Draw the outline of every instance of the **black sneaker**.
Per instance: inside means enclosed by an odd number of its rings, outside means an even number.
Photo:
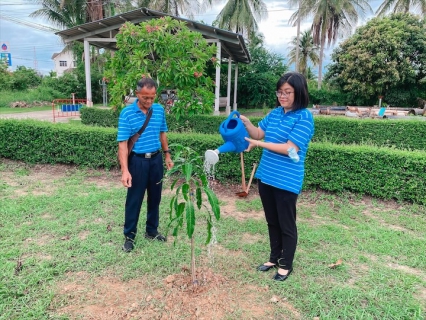
[[[128,252],[132,251],[134,248],[134,240],[130,238],[126,237],[126,239],[122,248],[123,251]]]
[[[159,233],[155,234],[156,235],[151,235],[147,233],[145,233],[145,238],[151,240],[156,240],[161,242],[165,242],[167,241],[166,237],[165,237]]]

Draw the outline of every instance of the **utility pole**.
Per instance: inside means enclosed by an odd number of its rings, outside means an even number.
[[[34,70],[38,71],[38,63],[36,53],[36,49],[34,45],[34,51],[33,49],[34,53]]]

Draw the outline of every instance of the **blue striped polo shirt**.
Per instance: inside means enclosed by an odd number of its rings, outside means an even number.
[[[311,112],[305,109],[284,113],[283,107],[277,107],[270,112],[267,116],[260,121],[258,125],[265,133],[264,141],[274,143],[285,143],[289,140],[296,144],[299,148],[298,154],[300,158],[299,162],[295,163],[286,155],[271,151],[264,148],[262,154],[260,163],[255,176],[264,183],[280,189],[286,190],[298,194],[301,192],[304,176],[304,164],[308,145],[314,133],[314,124]]]
[[[168,132],[164,108],[159,103],[155,103],[149,108],[154,110],[148,124],[141,136],[134,145],[133,151],[137,153],[143,153],[154,152],[160,149],[161,145],[160,138],[160,132]],[[126,107],[121,111],[118,122],[117,142],[128,140],[133,134],[137,133],[142,126],[147,116],[138,108],[138,99],[134,103]]]

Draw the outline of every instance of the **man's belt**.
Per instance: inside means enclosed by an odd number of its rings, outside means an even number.
[[[131,156],[132,155],[143,158],[149,158],[147,159],[155,157],[156,155],[160,153],[160,150],[158,150],[154,152],[144,153],[139,153],[131,152]]]

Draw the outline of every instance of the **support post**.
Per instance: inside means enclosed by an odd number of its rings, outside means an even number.
[[[90,48],[89,41],[85,39],[84,40],[84,46],[85,70],[86,90],[86,94],[87,106],[89,107],[93,106],[92,97],[91,79],[90,64]]]
[[[214,115],[220,115],[219,106],[220,86],[220,75],[221,55],[221,43],[219,42],[216,43],[217,49],[216,57],[217,59],[216,73],[215,84],[215,106]]]
[[[237,111],[237,91],[238,73],[238,63],[236,63],[235,66],[234,84],[234,96],[233,111]]]
[[[230,98],[231,91],[232,71],[232,61],[230,57],[228,60],[228,74],[227,93],[227,98],[226,113],[227,117],[230,113],[230,108],[231,110],[230,103],[231,99]]]

